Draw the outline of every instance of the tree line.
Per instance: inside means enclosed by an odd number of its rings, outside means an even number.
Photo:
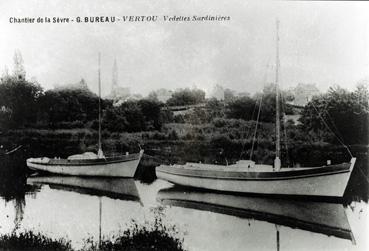
[[[152,96],[137,100],[127,100],[116,107],[111,99],[101,99],[103,129],[114,132],[160,131],[164,123],[184,123],[199,124],[210,123],[218,118],[227,119],[256,120],[260,104],[260,121],[266,123],[275,123],[275,85],[268,85],[262,91],[252,96],[248,95],[240,97],[235,96],[229,97],[225,100],[206,99],[204,91],[196,89],[184,89],[175,91],[165,103]],[[45,91],[40,85],[21,78],[7,78],[0,81],[0,130],[12,129],[33,128],[43,129],[98,128],[98,96],[87,89],[55,89]],[[282,114],[300,114],[299,125],[293,125],[303,133],[319,140],[336,143],[340,141],[350,144],[368,144],[368,133],[369,95],[367,84],[360,84],[353,92],[337,87],[332,87],[325,93],[314,97],[298,112],[290,103],[294,98],[286,92],[282,92],[281,99]],[[163,109],[164,106],[197,104],[204,103],[205,105],[185,114],[175,115],[169,109]]]
[[[38,84],[21,79],[9,78],[1,81],[0,86],[0,126],[1,130],[10,129],[35,128],[55,129],[88,128],[97,129],[98,125],[98,107],[99,99],[97,95],[88,90],[82,89],[57,89],[44,91],[42,87]],[[113,106],[113,101],[108,99],[101,99],[102,112],[102,123],[107,130],[116,131],[125,131],[130,132],[148,130],[160,130],[165,117],[165,113],[161,111],[162,103],[154,100],[145,99],[134,101],[127,101],[118,106]]]

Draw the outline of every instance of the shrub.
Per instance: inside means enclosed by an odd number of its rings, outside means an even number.
[[[166,226],[162,221],[161,216],[156,215],[154,222],[149,223],[145,221],[145,225],[139,225],[134,219],[131,223],[131,226],[117,237],[113,238],[113,240],[103,240],[100,245],[99,245],[90,238],[85,243],[83,250],[95,251],[99,250],[103,251],[120,250],[149,250],[172,251],[180,251],[184,250],[183,245],[183,239],[177,238],[178,232],[175,226]]]
[[[41,250],[39,251],[46,250],[54,250],[59,251],[72,250],[70,242],[62,238],[60,239],[52,239],[46,236],[39,233],[34,233],[31,231],[23,232],[18,234],[14,233],[9,234],[0,236],[0,249],[3,250]]]

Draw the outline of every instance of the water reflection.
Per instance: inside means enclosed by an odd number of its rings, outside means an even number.
[[[32,185],[48,185],[52,189],[77,192],[77,193],[84,194],[100,196],[104,196],[115,199],[125,200],[140,201],[139,195],[134,179],[130,178],[105,178],[85,177],[63,176],[36,176],[27,178],[27,184]]]
[[[126,178],[89,178],[65,176],[36,176],[27,178],[26,182],[28,186],[33,188],[38,192],[34,194],[25,193],[23,199],[24,205],[21,211],[16,205],[0,205],[0,211],[5,212],[4,216],[0,216],[0,233],[9,233],[15,231],[31,230],[45,234],[53,238],[57,238],[64,237],[71,240],[75,248],[80,249],[84,244],[84,240],[91,237],[96,241],[105,236],[109,238],[119,231],[127,228],[133,219],[141,223],[144,219],[143,208],[135,180]]]
[[[35,193],[35,188],[30,186],[26,186],[26,174],[23,170],[22,165],[20,165],[20,159],[16,156],[10,155],[12,156],[1,156],[0,161],[0,196],[6,206],[9,202],[14,205],[14,216],[12,232],[14,232],[18,230],[20,226],[23,219],[25,207],[26,207],[25,195]]]
[[[279,198],[248,196],[233,194],[227,194],[196,190],[179,187],[160,190],[157,198],[162,204],[167,205],[192,209],[207,211],[249,219],[249,218],[281,225],[324,234],[354,241],[353,235],[343,205],[338,203],[300,200],[290,200]]]
[[[101,243],[102,237],[102,220],[103,208],[101,196],[105,196],[114,199],[133,201],[137,201],[141,203],[138,191],[135,182],[132,178],[120,178],[86,177],[64,176],[55,176],[36,176],[27,178],[27,184],[32,185],[48,185],[52,189],[75,192],[81,194],[99,196],[99,212],[98,243]]]

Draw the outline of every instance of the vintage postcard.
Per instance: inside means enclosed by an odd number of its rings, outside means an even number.
[[[0,1],[0,250],[187,250],[191,251],[258,250],[368,250],[369,217],[368,134],[369,106],[369,2],[299,1],[207,1],[59,0]]]

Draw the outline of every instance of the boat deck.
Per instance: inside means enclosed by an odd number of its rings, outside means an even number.
[[[229,166],[212,164],[192,163],[191,162],[183,165],[179,165],[177,164],[173,165],[174,168],[178,168],[190,170],[207,170],[212,171],[243,172],[279,172],[271,165],[261,164],[257,164],[248,166],[237,164],[227,165]],[[328,166],[322,165],[324,166],[316,167],[282,167],[280,171],[286,172],[301,171],[312,169],[326,167],[330,167]]]
[[[53,159],[45,157],[39,158],[32,158],[27,160],[27,162],[38,164],[47,165],[52,165],[67,166],[72,165],[76,166],[81,165],[99,165],[109,163],[122,162],[134,160],[139,158],[140,157],[140,153],[136,153],[134,154],[125,155],[110,157],[103,158],[89,159]]]
[[[256,165],[252,167],[242,166],[236,164],[227,166],[188,163],[184,165],[162,165],[157,168],[157,172],[165,173],[174,175],[204,178],[239,179],[243,180],[244,179],[285,179],[306,177],[333,174],[335,173],[350,172],[350,163],[345,163],[333,165],[317,167],[293,168],[283,168],[279,170],[273,169],[273,166],[263,165]]]

